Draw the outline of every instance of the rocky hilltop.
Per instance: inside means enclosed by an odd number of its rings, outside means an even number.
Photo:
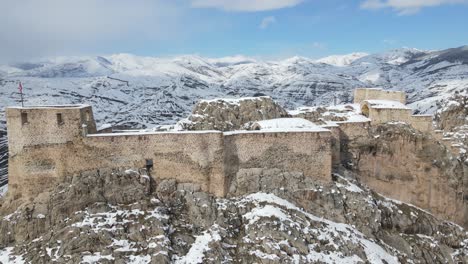
[[[229,131],[241,129],[255,121],[279,118],[291,116],[286,110],[276,102],[269,97],[259,97],[235,99],[215,99],[207,101],[203,100],[197,103],[194,108],[191,115],[186,120],[182,120],[179,124],[184,130],[212,130]]]
[[[260,170],[256,173],[239,173],[232,183],[228,198],[220,199],[199,191],[199,186],[188,184],[179,184],[171,180],[155,182],[142,171],[97,171],[70,176],[58,186],[5,214],[6,206],[2,207],[0,246],[0,261],[22,263],[258,263],[466,263],[468,259],[468,233],[457,225],[439,220],[432,215],[411,205],[387,199],[352,180],[353,175],[334,175],[334,181],[327,185],[319,185],[302,176],[274,170]]]

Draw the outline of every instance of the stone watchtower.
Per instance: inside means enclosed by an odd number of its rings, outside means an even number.
[[[53,183],[56,178],[64,168],[66,161],[63,150],[66,145],[82,140],[83,134],[90,133],[95,133],[96,127],[91,107],[87,105],[66,105],[62,106],[52,106],[10,107],[6,109],[7,128],[9,144],[9,192],[16,196],[28,195],[30,193],[34,193],[34,188],[46,187]],[[46,186],[37,186],[38,182]]]

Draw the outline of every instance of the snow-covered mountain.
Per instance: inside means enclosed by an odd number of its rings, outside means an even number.
[[[86,103],[93,105],[98,124],[108,123],[125,127],[148,127],[157,124],[171,123],[186,116],[198,100],[221,97],[234,97],[268,95],[288,108],[344,102],[351,101],[353,88],[379,86],[389,89],[402,90],[408,92],[408,99],[417,112],[432,113],[437,109],[437,102],[457,92],[464,92],[468,87],[468,46],[439,51],[424,51],[406,48],[370,55],[359,53],[343,56],[333,56],[319,60],[297,57],[279,61],[263,61],[241,56],[214,59],[197,56],[182,56],[171,58],[142,57],[126,54],[92,57],[62,57],[0,66],[0,130],[5,130],[4,106],[19,104],[18,81],[24,83],[25,105]],[[0,158],[6,149],[1,147],[6,138],[0,133]]]
[[[334,55],[326,57],[316,60],[316,62],[318,62],[332,65],[337,66],[347,66],[351,64],[354,61],[361,58],[369,55],[370,54],[359,52],[355,53],[353,53],[345,55]]]

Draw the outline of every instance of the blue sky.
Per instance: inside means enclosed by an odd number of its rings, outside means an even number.
[[[317,58],[333,54],[343,54],[360,51],[372,53],[399,47],[412,47],[422,49],[441,49],[460,46],[468,44],[468,33],[466,29],[468,22],[468,0],[460,0],[271,0],[94,0],[73,1],[69,0],[20,0],[14,1],[0,0],[0,9],[7,11],[0,19],[0,43],[3,43],[0,55],[5,60],[16,60],[47,56],[95,54],[128,53],[149,56],[170,56],[184,54],[197,54],[202,56],[219,57],[239,54],[261,58],[278,59],[296,55]]]

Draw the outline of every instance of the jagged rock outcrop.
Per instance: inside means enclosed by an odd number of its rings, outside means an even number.
[[[389,200],[358,185],[351,178],[356,176],[345,170],[346,177],[335,175],[332,183],[321,185],[297,175],[292,175],[285,171],[260,169],[239,172],[233,181],[230,197],[225,199],[216,198],[199,190],[195,185],[178,183],[173,180],[155,182],[145,174],[130,170],[89,172],[69,177],[55,188],[16,208],[7,208],[9,204],[2,204],[0,223],[0,261],[22,260],[33,263],[96,263],[255,263],[399,263],[463,263],[468,261],[468,234],[462,228],[450,223],[440,221],[426,212],[409,205]]]
[[[258,97],[235,99],[225,99],[203,100],[197,103],[188,119],[179,123],[187,130],[218,130],[225,131],[242,129],[241,128],[245,125],[256,121],[284,117],[288,117],[289,115],[285,109],[269,97],[263,96]]]
[[[441,107],[437,112],[435,116],[435,121],[437,126],[440,130],[439,136],[442,137],[442,142],[456,155],[458,155],[458,159],[462,160],[468,165],[468,113],[468,96],[465,94],[456,94],[441,103]]]
[[[348,163],[359,175],[359,180],[370,186],[375,191],[412,204],[428,209],[436,215],[459,223],[468,227],[468,202],[466,194],[468,193],[468,168],[465,163],[452,154],[447,148],[430,134],[421,133],[405,123],[389,123],[373,127],[370,127],[367,134],[363,133],[348,143],[345,153],[349,159]]]
[[[468,117],[468,95],[458,94],[450,98],[437,112],[434,118],[436,122],[439,129],[449,132],[456,132],[459,128],[468,124],[467,115]]]
[[[299,108],[288,112],[294,117],[303,118],[317,124],[324,124],[328,121],[338,122],[343,121],[347,121],[352,120],[356,118],[363,118],[365,117],[360,115],[361,111],[359,105],[351,104],[344,104],[346,105],[332,106],[304,107]]]

